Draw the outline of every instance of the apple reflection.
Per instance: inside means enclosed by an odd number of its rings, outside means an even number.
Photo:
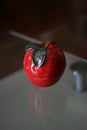
[[[47,88],[41,89],[43,88],[39,88],[33,87],[32,86],[29,88],[28,99],[28,105],[31,110],[31,111],[35,116],[48,118],[49,120],[57,122],[56,121],[61,118],[65,110],[67,100],[67,96],[64,90],[65,88],[62,86],[55,86]]]

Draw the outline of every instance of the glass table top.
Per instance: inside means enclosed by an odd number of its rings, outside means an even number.
[[[87,61],[78,57],[72,55],[65,52],[66,59],[67,65],[66,69],[60,81],[53,86],[48,88],[38,88],[32,85],[27,79],[24,73],[23,67],[14,72],[3,78],[1,78],[0,83],[0,129],[3,130],[7,129],[12,130],[37,130],[35,129],[42,130],[78,130],[76,129],[82,130],[82,129],[86,130],[87,128],[87,92],[80,92],[80,93],[74,90],[73,87],[75,80],[71,70],[70,69],[70,65],[76,61],[80,61],[87,62]],[[23,37],[22,35],[18,36],[18,37],[22,36],[23,39],[25,39],[29,40],[28,37]],[[22,44],[20,41],[20,45]],[[87,82],[87,77],[86,80]]]

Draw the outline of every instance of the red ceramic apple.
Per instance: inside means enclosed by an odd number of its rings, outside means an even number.
[[[32,83],[33,84],[38,87],[48,87],[54,84],[59,80],[63,73],[66,65],[65,57],[63,51],[59,48],[55,42],[49,42],[47,43],[37,44],[29,43],[28,47],[26,48],[26,52],[24,58],[23,64],[24,66],[24,70],[28,78]]]

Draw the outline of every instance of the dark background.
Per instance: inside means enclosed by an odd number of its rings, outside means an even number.
[[[1,0],[0,3],[0,31],[3,31],[11,29],[16,30],[22,32],[26,34],[39,34],[44,32],[44,30],[46,30],[60,26],[60,24],[65,23],[66,23],[69,25],[71,25],[73,20],[74,19],[78,18],[78,20],[81,15],[87,15],[87,1],[85,0]]]
[[[58,25],[60,23],[58,22],[63,22],[64,18],[65,20],[71,17],[72,13],[70,7],[69,8],[70,2],[63,0],[60,1],[56,0],[57,1],[46,0],[42,1],[38,0],[34,1],[36,0],[2,0],[0,3],[0,29],[1,31],[9,29],[13,29],[26,33],[31,33],[31,31],[33,28],[35,32],[38,32],[39,29],[42,33],[44,28],[46,31],[46,29],[51,28]]]

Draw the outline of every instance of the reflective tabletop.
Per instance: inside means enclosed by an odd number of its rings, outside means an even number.
[[[65,52],[66,61],[67,65],[66,69],[60,81],[51,87],[45,88],[38,88],[32,85],[27,79],[24,72],[23,68],[20,69],[15,72],[11,73],[10,75],[6,76],[0,80],[0,130],[50,130],[82,130],[86,130],[87,128],[87,93],[86,91],[82,92],[78,92],[74,90],[73,85],[74,87],[75,80],[71,70],[70,69],[70,65],[75,62],[78,61],[87,62],[86,60],[80,58]],[[87,82],[87,78],[86,76],[86,80]]]

